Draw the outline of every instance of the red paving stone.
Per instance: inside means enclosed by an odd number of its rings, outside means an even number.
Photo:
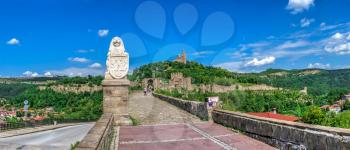
[[[119,140],[124,142],[133,141],[142,141],[163,140],[170,140],[185,139],[198,138],[202,137],[201,135],[189,128],[184,124],[179,124],[175,125],[165,125],[145,126],[141,126],[131,127],[133,126],[127,127],[121,127]]]
[[[220,125],[213,123],[197,123],[199,124],[194,124],[194,126],[203,131],[204,131],[212,136],[228,135],[231,134],[238,134],[234,132],[233,132],[226,128]]]
[[[276,148],[270,146],[262,142],[256,140],[247,136],[241,135],[242,134],[238,134],[229,136],[222,137],[218,137],[216,138],[223,142],[230,145],[231,146],[239,150],[275,150]]]
[[[187,150],[220,150],[224,149],[223,147],[198,133],[189,127],[185,124],[178,124],[174,125],[165,125],[143,126],[137,126],[121,127],[119,137],[119,150]],[[233,132],[226,128],[220,125],[212,123],[198,123],[191,125],[194,127],[212,136],[235,149],[242,150],[271,150],[276,149],[266,144],[241,134]]]
[[[119,146],[119,150],[224,150],[223,148],[207,139],[202,139],[204,140],[192,140],[176,142],[156,143],[151,143],[133,144],[120,144]]]

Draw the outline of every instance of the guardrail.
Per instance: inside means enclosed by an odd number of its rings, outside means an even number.
[[[88,133],[75,149],[76,150],[106,150],[110,149],[114,134],[113,124],[114,120],[113,114],[109,113],[104,113],[94,126]]]
[[[55,121],[56,121],[57,124],[66,123],[70,123],[87,122],[95,121],[93,120],[70,119],[62,119],[58,120],[48,119],[44,119],[46,120],[37,121],[31,120],[31,121],[13,122],[1,123],[0,126],[0,132],[1,132],[18,129],[25,128],[30,128],[42,126],[47,125],[54,125]]]

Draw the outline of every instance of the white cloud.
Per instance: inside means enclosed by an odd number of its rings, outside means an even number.
[[[291,10],[292,15],[293,14],[297,14],[303,12],[304,10],[308,10],[310,7],[314,5],[314,0],[289,0],[288,4],[286,8],[287,10]]]
[[[52,77],[53,75],[52,76],[51,72],[46,72],[45,71],[44,76],[48,77]]]
[[[243,72],[241,70],[243,66],[243,63],[238,61],[237,62],[233,61],[231,62],[226,62],[214,65],[216,67],[218,67],[230,70],[231,71]]]
[[[309,42],[305,41],[298,41],[294,42],[290,41],[287,41],[282,44],[276,47],[276,49],[280,49],[281,50],[285,49],[296,48],[305,46],[309,45]]]
[[[192,55],[200,57],[201,56],[202,56],[214,53],[214,51],[199,51],[201,52],[196,52],[192,53]]]
[[[333,39],[338,40],[343,39],[344,35],[338,32],[336,33],[332,36]]]
[[[311,18],[313,19],[311,19],[304,18],[300,20],[300,26],[302,27],[306,27],[311,26],[309,25],[315,21],[315,19]]]
[[[104,72],[105,71],[101,69],[87,68],[83,68],[69,67],[71,68],[67,68],[62,70],[49,70],[49,72],[50,72],[54,75],[58,75],[75,76],[79,76],[96,75],[102,75]]]
[[[350,40],[350,34],[349,32],[347,39],[348,40]]]
[[[40,76],[37,72],[27,71],[23,73],[24,76],[29,77],[36,77]]]
[[[320,25],[321,28],[326,27],[326,23],[324,22],[323,21]]]
[[[73,58],[68,58],[69,61],[76,62],[84,63],[89,62],[89,60],[85,58],[75,57]]]
[[[274,63],[274,62],[276,58],[273,56],[268,56],[264,58],[259,60],[258,58],[254,58],[253,60],[249,61],[244,65],[248,67],[250,66],[257,67],[257,66],[261,66],[269,64]]]
[[[17,45],[21,42],[17,39],[15,38],[13,38],[8,41],[7,42],[8,45]]]
[[[94,63],[89,66],[91,68],[96,68],[94,69],[101,68],[102,65],[99,63]]]
[[[308,68],[314,68],[323,69],[327,69],[331,67],[330,64],[315,63],[314,64],[310,64],[309,63]]]
[[[94,52],[96,50],[92,49],[87,50],[83,49],[77,50],[78,53],[85,53]]]
[[[340,44],[336,44],[332,45],[332,44],[326,46],[325,49],[327,52],[334,53],[341,55],[350,54],[350,43],[342,43]]]
[[[107,36],[109,34],[109,30],[107,29],[102,29],[98,30],[98,35],[101,37]]]
[[[326,52],[335,53],[339,55],[343,55],[350,54],[350,39],[349,37],[345,38],[344,38],[346,33],[341,33],[337,32],[329,38],[324,40],[326,44],[324,48]],[[348,33],[349,35],[350,36],[350,33]]]

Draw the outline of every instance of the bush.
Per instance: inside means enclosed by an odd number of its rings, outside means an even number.
[[[308,107],[306,111],[303,113],[302,120],[303,122],[313,124],[322,124],[324,121],[326,116],[325,112],[322,111],[321,108],[320,108],[316,106],[311,106],[309,107]]]

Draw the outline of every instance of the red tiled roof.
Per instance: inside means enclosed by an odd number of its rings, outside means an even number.
[[[34,120],[39,121],[44,120],[44,117],[42,116],[36,116],[34,119]]]
[[[264,112],[260,113],[254,112],[251,112],[247,113],[247,114],[260,117],[271,118],[281,120],[290,121],[294,122],[298,120],[299,120],[299,118],[294,116],[290,116],[278,114],[275,114],[271,112]]]

